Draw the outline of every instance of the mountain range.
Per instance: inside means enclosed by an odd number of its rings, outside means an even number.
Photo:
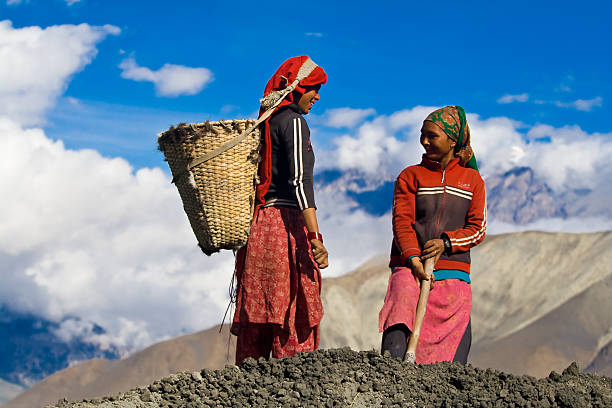
[[[552,218],[563,219],[578,217],[600,217],[608,219],[612,218],[612,207],[608,206],[604,188],[591,189],[567,187],[561,191],[555,191],[529,167],[516,167],[504,172],[486,177],[487,203],[489,219],[517,225],[525,225],[539,220]],[[358,204],[359,208],[374,215],[382,215],[391,210],[394,181],[383,178],[370,180],[359,173],[349,171],[344,173],[335,170],[323,172],[318,179],[322,188],[332,185],[334,189],[343,191]]]
[[[66,342],[56,335],[60,323],[47,320],[38,316],[23,314],[0,304],[0,352],[4,357],[0,362],[0,379],[23,387],[27,387],[54,372],[67,367],[75,362],[93,358],[118,358],[119,353],[112,349],[102,350],[79,338]],[[517,225],[527,224],[539,220],[551,218],[563,219],[571,217],[602,217],[612,220],[612,209],[597,196],[597,191],[584,190],[568,190],[562,193],[556,192],[542,180],[538,179],[531,168],[521,167],[486,178],[489,219]],[[324,171],[316,176],[321,188],[331,188],[344,191],[361,209],[371,214],[380,215],[390,212],[393,192],[393,182],[383,178],[377,179],[367,178],[355,172]],[[105,331],[99,325],[96,330]]]
[[[27,387],[60,369],[64,368],[71,364],[96,357],[108,359],[114,359],[119,357],[118,352],[111,348],[103,350],[79,337],[74,337],[68,341],[64,340],[58,333],[60,323],[28,314],[21,313],[4,306],[0,306],[0,353],[3,357],[0,361],[0,380],[22,387]],[[93,329],[98,333],[103,333],[104,329],[98,326]]]
[[[469,362],[480,367],[490,367],[517,374],[529,374],[540,378],[553,370],[560,371],[574,361],[585,371],[612,376],[612,297],[612,269],[609,264],[612,244],[612,232],[581,234],[522,232],[489,237],[472,252],[472,277],[473,307],[472,311],[473,341]],[[3,408],[38,407],[65,397],[76,399],[104,395],[147,384],[160,377],[179,371],[195,371],[204,367],[219,368],[233,361],[234,344],[225,327],[219,334],[219,326],[197,333],[172,339],[149,347],[122,360],[93,359],[62,370],[46,378],[7,404]],[[325,312],[321,328],[321,348],[349,346],[357,350],[379,349],[378,312],[383,301],[389,274],[387,255],[381,254],[350,273],[341,277],[324,279],[322,296]]]

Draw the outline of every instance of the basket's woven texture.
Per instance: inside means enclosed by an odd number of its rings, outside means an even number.
[[[259,152],[260,135],[257,128],[236,146],[195,167],[190,171],[186,171],[188,164],[194,159],[216,148],[240,134],[256,121],[251,119],[200,123],[188,125],[180,124],[159,135],[159,148],[164,154],[172,173],[190,223],[203,252],[209,255],[222,249],[237,249],[246,243],[252,219]]]

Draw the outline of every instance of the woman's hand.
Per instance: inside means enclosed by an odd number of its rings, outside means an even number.
[[[433,274],[430,276],[426,274],[424,268],[423,264],[421,260],[418,256],[415,256],[410,259],[410,265],[412,272],[415,277],[419,282],[423,280],[431,280],[431,288],[433,289],[435,278]]]
[[[311,248],[314,259],[317,263],[320,269],[325,269],[328,265],[328,253],[321,240],[315,239],[310,240]]]
[[[325,269],[328,265],[328,253],[321,240],[317,239],[311,239],[310,241],[312,254],[320,269]],[[312,231],[317,232],[319,231],[316,214],[315,208],[307,208],[302,211],[303,219],[308,231]]]
[[[439,239],[432,239],[426,242],[422,251],[421,258],[421,262],[423,262],[427,259],[434,258],[434,263],[438,261],[439,257],[441,256],[445,249],[443,240],[438,238]]]

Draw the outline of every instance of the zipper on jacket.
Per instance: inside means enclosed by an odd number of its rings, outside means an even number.
[[[446,169],[444,169],[442,173],[442,178],[441,182],[443,185],[443,192],[442,201],[440,205],[436,227],[436,232],[435,237],[438,237],[440,234],[440,230],[439,232],[440,226],[441,217],[444,207],[444,206],[447,188],[446,190],[446,184],[445,175]]]

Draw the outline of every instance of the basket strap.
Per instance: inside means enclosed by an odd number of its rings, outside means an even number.
[[[275,109],[290,92],[293,92],[301,80],[309,76],[318,65],[309,58],[301,65],[296,78],[292,84],[277,93],[274,93],[274,104],[262,114],[256,122],[236,137],[223,144],[215,149],[196,158],[189,163],[186,169],[174,176],[172,183],[174,183],[181,175],[199,165],[219,155],[235,146],[243,140],[264,121],[271,116]]]

